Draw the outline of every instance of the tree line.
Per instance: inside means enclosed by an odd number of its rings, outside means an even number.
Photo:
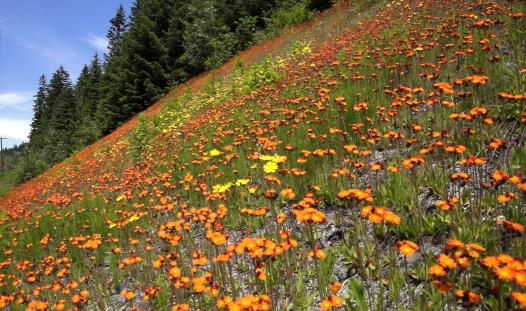
[[[217,67],[238,52],[260,41],[273,36],[284,27],[307,19],[312,11],[327,9],[331,4],[330,0],[135,0],[128,17],[121,4],[111,20],[107,36],[108,43],[107,52],[103,56],[95,55],[89,64],[85,64],[74,84],[67,70],[62,65],[48,78],[42,74],[39,80],[39,87],[34,99],[34,112],[28,144],[24,148],[24,159],[19,161],[19,182],[28,179],[40,173],[44,168],[55,164],[107,134],[136,114],[142,111],[174,86],[206,70]]]

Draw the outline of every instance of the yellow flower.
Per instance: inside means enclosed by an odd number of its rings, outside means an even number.
[[[259,158],[260,160],[268,162],[281,163],[285,162],[287,159],[287,157],[286,156],[282,156],[275,154],[271,156],[269,155],[263,155],[259,156]]]
[[[124,199],[126,197],[123,195],[119,195],[116,199],[117,203],[118,202]]]
[[[248,189],[249,193],[254,194],[257,190],[257,188],[255,187],[249,187]]]
[[[268,174],[269,173],[273,173],[277,171],[278,170],[278,166],[276,162],[271,162],[269,161],[263,166],[264,172]]]
[[[213,186],[213,192],[216,193],[223,193],[230,189],[233,185],[231,182],[229,182],[225,184],[218,184]]]
[[[235,181],[235,185],[238,186],[242,186],[246,185],[251,181],[248,179],[238,179]]]
[[[129,222],[133,222],[139,220],[140,218],[139,216],[135,215],[131,216],[128,220]]]
[[[222,152],[216,149],[214,149],[209,152],[210,156],[214,157],[217,156],[221,155],[222,153]]]

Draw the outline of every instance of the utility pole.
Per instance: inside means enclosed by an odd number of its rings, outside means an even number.
[[[3,144],[2,144],[4,139],[5,140],[8,138],[4,138],[0,137],[0,163],[2,172],[5,171],[4,159]]]

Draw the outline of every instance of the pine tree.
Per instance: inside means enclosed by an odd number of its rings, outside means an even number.
[[[107,33],[108,45],[108,54],[105,55],[105,62],[103,68],[102,84],[100,88],[101,92],[104,96],[98,101],[95,113],[95,122],[100,130],[100,134],[106,134],[118,126],[119,124],[120,107],[118,106],[119,98],[124,91],[117,83],[118,77],[122,70],[127,64],[123,61],[122,44],[123,38],[128,30],[129,25],[128,20],[123,7],[120,5],[117,10],[115,16],[110,21],[110,28]]]
[[[88,114],[89,114],[89,97],[90,79],[91,81],[90,74],[90,69],[88,65],[84,65],[79,75],[75,88],[75,93],[77,101],[77,113],[79,118]]]
[[[42,148],[42,136],[46,125],[45,121],[47,106],[47,101],[48,87],[45,75],[41,75],[39,79],[39,85],[37,93],[34,98],[34,103],[33,108],[34,114],[32,119],[30,135],[29,136],[32,148],[39,150]]]
[[[112,57],[114,54],[118,54],[120,45],[122,41],[122,38],[126,32],[128,27],[128,23],[125,11],[121,3],[117,10],[115,15],[110,21],[110,28],[107,33],[108,45],[108,54],[106,55],[107,59]]]
[[[167,62],[167,51],[162,40],[153,32],[154,24],[145,14],[138,12],[133,17],[133,21],[128,32],[123,41],[123,57],[122,62],[126,64],[118,77],[119,87],[124,88],[124,92],[119,99],[122,116],[126,119],[148,107],[153,101],[162,96],[168,84],[168,78],[166,74]]]
[[[189,76],[188,71],[188,66],[182,57],[185,53],[184,42],[185,20],[187,17],[187,10],[190,0],[177,1],[177,2],[172,9],[170,21],[167,32],[164,37],[165,44],[167,49],[167,58],[168,62],[167,67],[167,71],[170,81],[170,85],[176,84],[186,80]]]
[[[102,68],[97,54],[95,54],[89,66],[85,65],[82,70],[76,83],[75,92],[77,106],[76,113],[76,120],[78,123],[78,128],[74,138],[77,149],[83,147],[95,141],[101,135],[95,118],[97,107],[97,105],[101,99],[102,72]]]
[[[76,113],[76,104],[73,87],[70,78],[69,74],[62,65],[53,74],[48,87],[47,106],[45,111],[46,127],[42,140],[43,144],[42,152],[45,162],[49,164],[53,164],[57,163],[70,155],[73,150],[72,138],[77,126],[75,119]]]

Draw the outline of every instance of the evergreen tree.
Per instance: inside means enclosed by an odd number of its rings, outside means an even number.
[[[77,113],[79,118],[89,114],[89,99],[90,79],[91,81],[90,74],[90,69],[88,65],[84,65],[80,73],[75,87],[75,91],[77,102]]]
[[[120,5],[117,10],[115,16],[110,21],[110,28],[107,34],[109,54],[105,55],[104,72],[102,78],[102,84],[100,88],[101,92],[104,96],[98,101],[95,113],[95,122],[99,128],[100,134],[106,134],[113,129],[117,127],[119,123],[120,107],[118,106],[119,98],[123,92],[123,88],[118,85],[118,76],[126,64],[123,60],[122,45],[123,38],[128,29],[129,24],[123,7]]]
[[[34,98],[34,102],[33,109],[34,113],[31,124],[31,129],[29,137],[32,147],[33,148],[38,150],[42,148],[42,140],[43,132],[45,131],[46,123],[45,121],[47,108],[47,101],[48,87],[45,75],[41,75],[39,79],[39,85],[37,93]]]
[[[177,1],[172,9],[170,21],[167,32],[165,35],[164,39],[167,50],[167,57],[168,61],[167,68],[167,72],[170,78],[170,85],[176,84],[186,80],[189,77],[187,64],[182,57],[185,53],[184,42],[185,20],[187,17],[186,13],[190,0],[183,0],[181,1]]]
[[[76,84],[75,91],[77,106],[77,114],[76,119],[78,123],[78,128],[75,137],[75,144],[77,148],[80,148],[95,141],[100,135],[99,129],[95,118],[97,107],[97,105],[101,99],[102,72],[102,68],[97,54],[95,54],[89,66],[85,65],[80,74]]]
[[[145,13],[138,12],[134,17],[129,31],[126,35],[123,41],[123,61],[126,65],[121,71],[121,75],[118,76],[118,83],[124,88],[124,92],[119,99],[122,114],[125,119],[123,121],[146,108],[156,99],[163,95],[168,85],[168,78],[166,74],[167,62],[167,51],[161,39],[153,32],[154,24]]]
[[[42,153],[44,156],[44,161],[49,164],[53,164],[57,163],[70,155],[73,150],[73,142],[72,138],[76,128],[76,104],[73,87],[68,73],[62,65],[53,74],[48,87],[47,106],[45,111],[46,119],[46,131],[44,132]]]
[[[124,8],[123,8],[122,3],[117,9],[115,16],[110,20],[110,28],[107,33],[108,45],[108,52],[107,59],[112,57],[114,54],[118,54],[118,50],[122,41],[122,38],[126,32],[128,27],[128,23]]]

